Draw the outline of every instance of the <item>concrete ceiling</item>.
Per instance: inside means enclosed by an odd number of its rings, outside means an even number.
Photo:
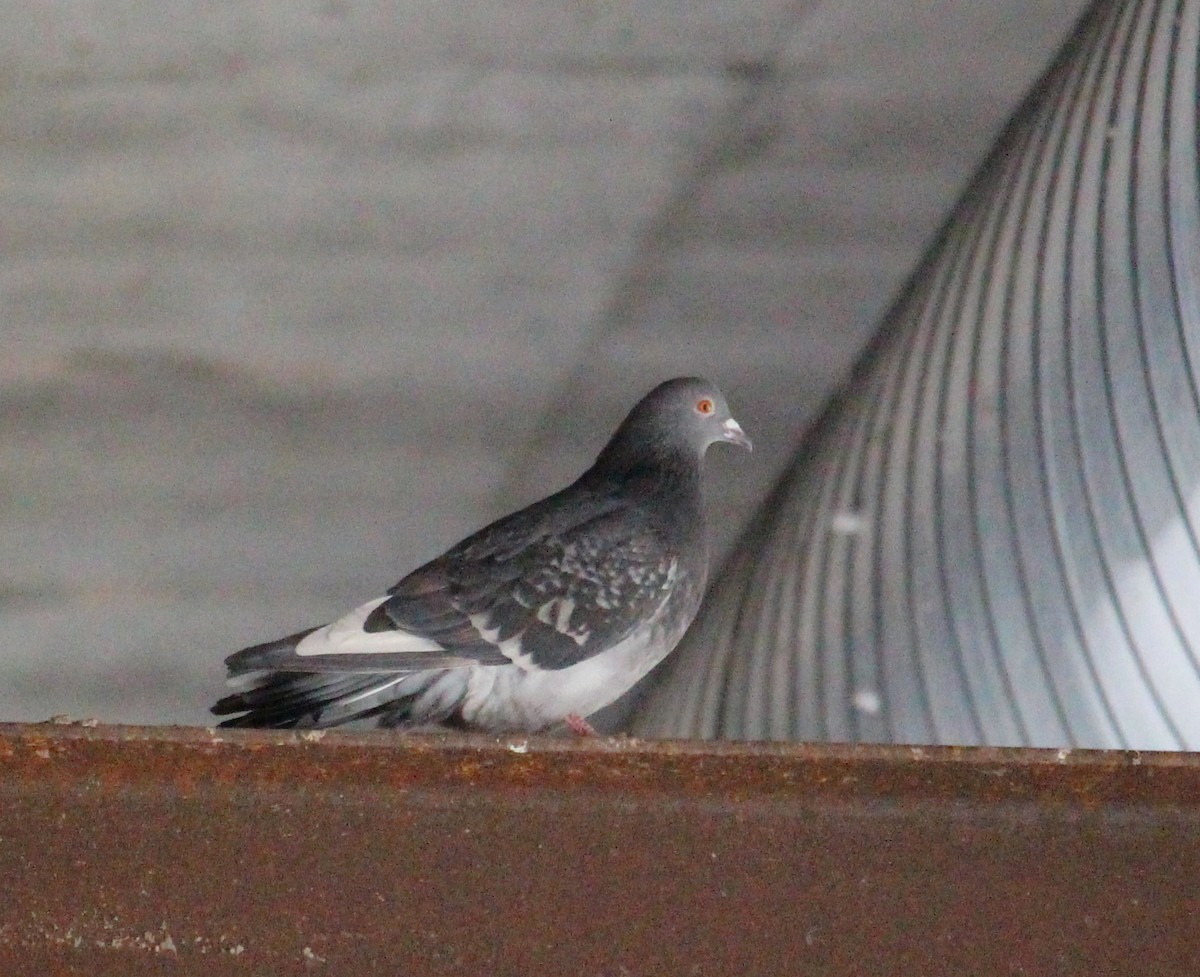
[[[0,43],[0,417],[4,438],[0,552],[0,719],[32,720],[63,712],[115,721],[203,722],[229,650],[322,621],[373,595],[480,524],[571,480],[589,461],[624,411],[659,378],[696,371],[718,379],[757,446],[751,460],[714,450],[709,462],[714,545],[722,552],[787,459],[806,423],[847,369],[1002,124],[1085,6],[1080,0],[870,0],[583,2],[129,2],[99,6],[81,1],[8,8]]]

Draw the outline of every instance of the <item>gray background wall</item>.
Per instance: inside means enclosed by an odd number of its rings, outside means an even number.
[[[750,460],[714,450],[709,467],[714,544],[721,553],[787,458],[806,422],[851,362],[997,131],[1085,5],[1077,0],[961,0],[559,3],[329,1],[308,3],[3,4],[0,37],[0,544],[0,720],[40,720],[58,712],[125,722],[202,722],[221,685],[221,657],[240,646],[325,620],[374,594],[475,527],[572,479],[638,395],[665,376],[700,371],[721,382],[757,447]]]

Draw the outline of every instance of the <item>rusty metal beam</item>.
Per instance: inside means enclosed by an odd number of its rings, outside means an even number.
[[[271,974],[426,975],[806,975],[1123,974],[1196,975],[1200,952],[1200,761],[1193,755],[957,749],[433,738],[41,725],[0,727],[0,973],[7,975]]]

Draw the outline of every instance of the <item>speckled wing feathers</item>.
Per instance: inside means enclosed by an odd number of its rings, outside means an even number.
[[[486,540],[473,538],[392,587],[391,596],[367,618],[366,630],[393,628],[428,636],[450,652],[490,663],[518,660],[546,669],[566,668],[617,642],[667,599],[675,578],[676,561],[661,533],[637,510],[617,506],[565,531],[541,534],[522,547],[486,545]],[[507,527],[498,526],[502,537]]]

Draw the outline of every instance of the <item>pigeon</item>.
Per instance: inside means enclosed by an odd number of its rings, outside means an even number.
[[[662,382],[633,408],[588,470],[568,487],[489,525],[407,575],[387,592],[331,623],[239,651],[225,659],[233,692],[211,707],[227,727],[322,728],[365,719],[382,728],[453,727],[496,733],[535,732],[564,725],[580,735],[595,734],[586,717],[616,700],[671,652],[696,616],[705,588],[708,559],[701,493],[702,462],[708,446],[718,441],[753,448],[717,386],[692,376]]]

